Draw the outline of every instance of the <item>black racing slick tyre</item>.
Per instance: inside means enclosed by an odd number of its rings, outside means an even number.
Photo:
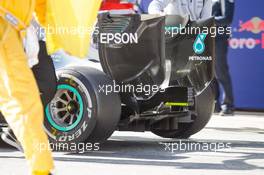
[[[213,88],[209,85],[204,91],[195,98],[195,112],[192,116],[192,118],[193,122],[189,123],[179,123],[179,126],[177,130],[168,130],[152,129],[151,131],[155,134],[161,137],[166,138],[187,139],[187,138],[203,129],[209,121],[213,113],[215,104],[215,94]]]
[[[121,103],[119,95],[113,92],[106,94],[104,92],[100,92],[100,88],[106,85],[112,85],[113,81],[102,72],[96,69],[87,67],[69,67],[58,71],[58,85],[57,92],[54,99],[51,102],[45,109],[45,127],[52,143],[85,143],[89,141],[92,142],[104,142],[114,131],[119,121],[121,112]]]

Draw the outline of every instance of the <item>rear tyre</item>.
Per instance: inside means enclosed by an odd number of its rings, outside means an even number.
[[[95,142],[101,142],[107,139],[114,131],[120,118],[121,108],[121,102],[118,94],[112,92],[107,95],[100,91],[100,87],[107,85],[112,85],[113,81],[102,72],[93,68],[81,67],[72,67],[70,68],[66,68],[58,72],[58,89],[54,99],[50,103],[45,110],[46,115],[45,120],[45,127],[52,143],[70,143]]]
[[[187,139],[187,138],[203,129],[209,121],[213,113],[215,104],[215,97],[213,88],[209,85],[204,91],[195,98],[195,114],[192,115],[193,122],[191,123],[179,123],[179,129],[175,130],[168,130],[152,129],[152,132],[157,135],[164,138],[170,138]]]

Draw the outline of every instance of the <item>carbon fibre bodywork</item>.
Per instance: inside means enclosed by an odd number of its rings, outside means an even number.
[[[186,35],[179,34],[171,38],[167,36],[166,43],[166,58],[171,60],[172,64],[171,79],[172,84],[176,82],[181,86],[194,87],[196,93],[198,94],[206,88],[210,83],[214,77],[214,64],[215,54],[214,49],[215,51],[214,37],[208,34],[204,41],[205,49],[200,55],[194,52],[193,46],[199,34],[194,32],[195,33],[185,34]],[[193,30],[205,28],[209,29],[214,27],[214,22],[213,18],[206,20],[202,21],[188,22],[183,30]],[[174,24],[168,23],[165,25],[180,25],[178,24]],[[166,18],[173,18],[173,16],[169,16]],[[193,60],[192,58],[198,58],[197,60]],[[201,58],[201,60],[198,59]]]
[[[130,44],[121,44],[109,43],[105,44],[99,43],[99,49],[100,61],[105,72],[113,78],[113,79],[123,83],[135,84],[140,83],[151,85],[156,85],[160,86],[166,79],[166,71],[170,71],[170,86],[194,87],[195,93],[198,94],[209,85],[214,75],[214,39],[209,33],[204,41],[205,47],[204,51],[200,54],[196,54],[193,48],[194,43],[199,33],[178,34],[171,36],[165,29],[172,26],[181,26],[180,30],[186,30],[194,28],[207,28],[209,29],[214,26],[214,22],[213,18],[207,20],[192,22],[185,19],[180,19],[179,16],[153,16],[143,17],[139,15],[119,15],[101,14],[99,17],[99,27],[100,33],[115,33],[119,32],[124,33],[137,33],[138,37],[138,43]],[[192,57],[207,58],[212,58],[209,60],[193,60]],[[165,66],[165,61],[170,61],[171,65],[170,70]]]
[[[136,80],[141,79],[140,82],[151,85],[154,84],[161,85],[165,77],[165,43],[164,28],[165,18],[156,18],[148,20],[142,21],[140,15],[115,15],[103,14],[99,16],[99,27],[100,33],[136,33],[138,37],[138,43],[126,44],[121,44],[109,43],[105,44],[99,43],[99,53],[102,66],[105,72],[111,76],[115,80],[122,82],[136,84]]]

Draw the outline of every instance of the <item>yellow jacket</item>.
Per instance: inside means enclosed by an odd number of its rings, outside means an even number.
[[[41,23],[44,24],[45,20],[46,7],[45,9],[46,0],[1,0],[0,3],[0,11],[2,8],[2,12],[5,10],[10,13],[15,17],[21,22],[23,26],[20,26],[19,29],[22,29],[22,27],[26,27],[30,22],[32,18],[32,16],[35,10],[37,13],[37,15]]]
[[[96,20],[98,11],[101,4],[101,0],[47,0],[46,7],[47,11],[46,16],[46,23],[43,19],[42,23],[45,22],[46,32],[46,36],[47,46],[49,54],[53,53],[61,49],[72,55],[79,57],[84,57],[87,55],[90,43],[91,34]],[[38,14],[42,14],[39,11]]]
[[[86,57],[89,46],[92,29],[97,16],[97,14],[102,0],[55,0],[57,1],[52,0],[0,0],[0,16],[1,14],[1,9],[6,10],[18,19],[22,25],[16,28],[20,30],[28,26],[33,15],[34,11],[35,11],[39,21],[46,29],[47,42],[47,46],[49,54],[51,54],[59,50],[59,49],[63,49],[67,52],[73,55],[80,57]]]

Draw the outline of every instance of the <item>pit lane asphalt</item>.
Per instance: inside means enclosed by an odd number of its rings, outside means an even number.
[[[264,175],[264,114],[243,113],[239,113],[232,117],[222,117],[215,115],[204,130],[197,134],[192,136],[190,140],[180,140],[163,139],[150,133],[120,132],[115,132],[111,139],[100,147],[100,151],[86,152],[82,154],[66,153],[54,153],[57,174],[60,175],[152,175],[174,175],[178,174],[191,175]],[[7,146],[2,143],[0,147],[0,174],[5,175],[22,175],[27,174],[27,167],[25,162],[21,153]],[[183,144],[187,145],[191,143],[198,143],[204,145],[200,148],[196,147],[188,150],[186,146],[181,148],[178,146]],[[206,145],[218,145],[219,149],[216,151],[203,146]],[[223,148],[224,143],[225,149],[220,149]]]

